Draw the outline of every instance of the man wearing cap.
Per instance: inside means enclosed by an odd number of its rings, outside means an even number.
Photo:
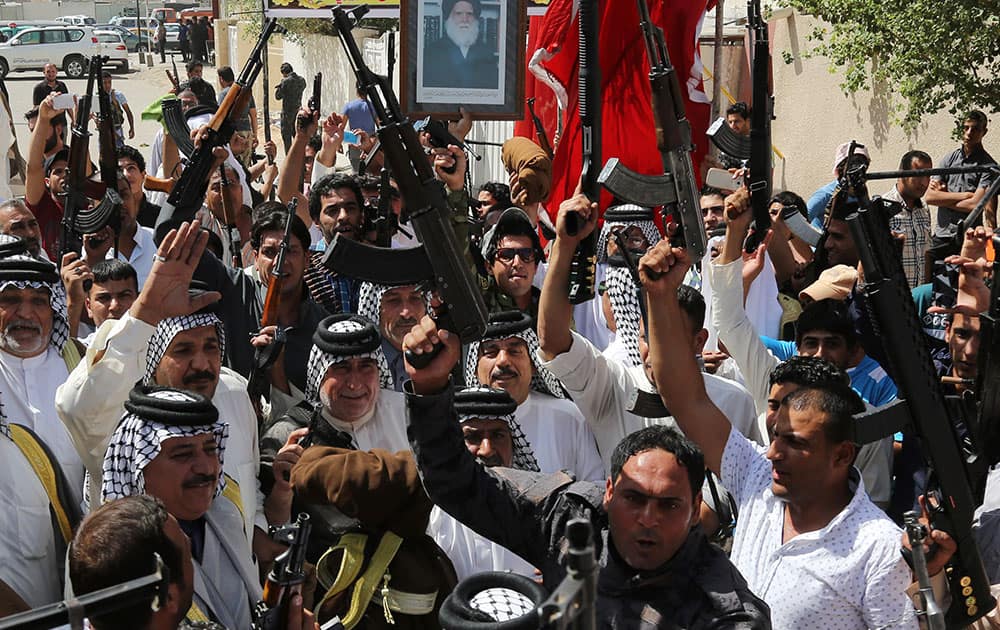
[[[498,89],[498,58],[496,52],[480,40],[480,23],[481,5],[479,0],[443,0],[441,8],[441,14],[444,36],[425,44],[422,85],[426,87],[451,88]]]
[[[737,202],[729,208],[729,218],[723,250],[709,268],[713,289],[713,322],[722,341],[741,370],[747,387],[754,399],[760,424],[764,423],[765,411],[772,406],[771,372],[781,360],[769,351],[747,316],[743,306],[742,246],[751,218],[746,196],[732,195],[729,199]],[[865,402],[873,406],[881,406],[895,399],[897,388],[884,369],[866,353],[858,338],[853,321],[846,306],[831,299],[826,299],[808,306],[799,317],[796,327],[795,352],[800,355],[820,356],[849,373],[854,388]],[[865,487],[873,501],[881,506],[887,506],[891,492],[892,439],[887,438],[878,442],[866,444],[859,449],[855,465],[861,470]],[[775,342],[775,346],[788,346],[783,342]]]
[[[957,227],[982,199],[986,191],[997,176],[995,172],[957,174],[933,177],[926,193],[926,202],[938,206],[937,225],[934,231],[933,245],[947,240],[955,234]],[[973,110],[966,115],[962,124],[962,145],[940,160],[937,166],[942,168],[985,165],[996,165],[996,160],[984,149],[982,141],[988,130],[988,119],[982,111]],[[996,228],[996,197],[987,201],[983,224]]]
[[[253,536],[255,524],[266,531],[262,505],[257,493],[258,446],[256,417],[246,392],[246,382],[239,374],[221,366],[226,340],[223,324],[215,314],[202,309],[219,298],[217,293],[189,294],[190,277],[208,240],[197,221],[165,236],[146,286],[121,320],[106,320],[97,331],[85,356],[55,393],[55,409],[71,433],[90,476],[89,503],[95,508],[101,502],[99,483],[103,457],[132,384],[140,380],[145,384],[169,386],[193,391],[209,399],[233,431],[224,469],[235,482],[245,523],[240,523],[248,538]]]
[[[480,279],[480,286],[488,311],[493,312],[515,309],[528,313],[532,318],[536,317],[540,292],[533,284],[539,263],[544,260],[544,255],[536,228],[523,210],[512,206],[502,213],[496,225],[483,236],[482,255],[486,265],[488,276]]]
[[[68,148],[56,149],[57,145],[62,146],[62,133],[66,124],[65,114],[53,108],[54,95],[50,94],[38,105],[39,113],[37,122],[31,137],[26,165],[25,186],[25,203],[38,220],[41,240],[50,260],[59,260],[59,248],[60,224],[63,213],[63,205],[60,195],[65,192],[69,153]]]
[[[533,322],[527,314],[517,311],[492,313],[483,340],[469,344],[466,359],[465,382],[470,385],[481,384],[507,391],[518,405],[516,418],[535,454],[539,469],[544,473],[567,469],[579,479],[594,480],[604,479],[605,473],[593,436],[578,408],[566,398],[561,382],[548,370],[537,362],[538,338],[532,326]]]
[[[865,145],[857,145],[850,166],[847,163],[851,142],[845,142],[838,146],[833,164],[833,174],[835,179],[815,192],[807,202],[808,216],[810,221],[818,228],[823,228],[824,216],[825,212],[839,186],[839,181],[847,171],[862,163],[866,165],[870,163],[870,155]]]
[[[249,542],[243,534],[243,523],[239,501],[225,491],[231,480],[222,472],[230,425],[219,420],[219,413],[209,399],[193,391],[136,384],[124,402],[125,412],[110,438],[102,464],[100,495],[102,503],[125,497],[147,494],[160,500],[190,540],[194,566],[194,597],[186,617],[193,621],[215,621],[227,628],[250,628],[252,607],[260,598],[261,590]]]
[[[401,393],[403,384],[407,378],[402,352],[402,341],[406,334],[427,312],[426,294],[415,285],[391,286],[363,282],[360,289],[358,314],[377,324],[382,338],[381,347],[392,375],[394,389]]]
[[[302,95],[306,87],[306,80],[295,73],[290,63],[284,62],[280,67],[282,79],[275,88],[275,99],[282,101],[282,110],[280,122],[280,126],[284,147],[284,153],[288,153],[292,142],[292,138],[295,132],[295,121],[297,113],[302,105]]]

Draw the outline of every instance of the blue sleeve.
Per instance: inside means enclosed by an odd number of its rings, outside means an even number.
[[[817,190],[810,198],[807,203],[808,218],[817,228],[822,228],[823,214],[827,206],[832,195],[833,188],[828,184]],[[837,182],[833,182],[834,188]]]
[[[760,338],[765,347],[780,361],[785,361],[797,354],[797,348],[795,342],[775,339],[761,334]]]

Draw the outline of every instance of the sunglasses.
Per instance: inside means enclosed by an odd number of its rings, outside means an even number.
[[[530,247],[523,248],[501,248],[497,250],[496,258],[505,263],[509,263],[513,261],[515,256],[519,256],[523,263],[530,263],[534,261],[535,257],[534,249]]]

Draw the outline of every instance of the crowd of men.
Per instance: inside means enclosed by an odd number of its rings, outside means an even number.
[[[409,616],[429,627],[458,580],[487,571],[508,571],[541,581],[550,592],[567,575],[565,524],[577,516],[591,521],[598,564],[596,613],[600,628],[917,628],[912,572],[901,553],[903,513],[920,507],[928,473],[914,431],[858,445],[851,432],[856,414],[897,400],[894,374],[861,300],[864,271],[846,219],[860,207],[843,184],[845,172],[869,158],[865,148],[833,147],[832,182],[809,196],[781,190],[770,201],[772,226],[754,253],[744,251],[752,217],[747,189],[703,189],[699,197],[710,249],[701,261],[670,242],[675,226],[650,209],[618,201],[603,209],[581,194],[546,207],[550,173],[544,152],[526,138],[513,138],[502,149],[511,180],[468,188],[465,155],[457,146],[425,149],[448,203],[453,229],[490,314],[484,337],[464,344],[434,318],[441,308],[425,284],[378,285],[324,266],[323,251],[343,239],[403,248],[417,244],[404,190],[379,181],[372,112],[363,95],[327,116],[301,106],[305,81],[284,63],[281,80],[283,159],[272,142],[257,148],[258,115],[252,102],[239,116],[226,150],[218,151],[202,207],[193,216],[171,217],[153,180],[176,179],[184,165],[173,138],[161,130],[147,155],[120,138],[117,155],[121,226],[83,235],[80,251],[66,251],[60,239],[69,163],[67,111],[55,110],[54,97],[66,88],[47,70],[31,113],[24,198],[0,202],[0,461],[7,471],[0,479],[0,616],[41,606],[150,574],[157,553],[169,570],[171,586],[154,611],[147,601],[89,619],[94,628],[250,627],[263,578],[284,549],[270,534],[307,513],[313,526],[305,557],[317,574],[292,601],[286,627],[311,627],[336,615],[365,627]],[[904,176],[870,192],[897,203],[889,228],[900,236],[903,265],[939,374],[960,394],[978,373],[980,313],[988,307],[989,245],[997,199],[985,199],[984,226],[961,225],[997,175]],[[176,90],[195,138],[234,82],[232,69],[219,69],[219,96],[201,75],[199,47],[193,46],[187,80]],[[995,163],[983,146],[987,117],[976,110],[965,117],[962,145],[938,161],[918,149],[901,156],[899,170]],[[597,235],[596,298],[574,306],[568,293],[575,251],[590,234]],[[931,288],[933,244],[951,242],[964,235],[948,305]],[[1000,548],[989,524],[996,500],[989,486],[977,538],[991,581],[1000,580]],[[927,573],[940,582],[955,542],[934,529]],[[748,134],[749,108],[740,102],[726,112],[732,131]],[[789,225],[791,216],[823,233],[816,247]],[[448,127],[460,141],[472,126],[465,116]],[[746,164],[721,155],[735,176]],[[418,368],[405,357],[435,353]],[[638,259],[641,293],[628,262]],[[565,227],[574,212],[579,230]]]

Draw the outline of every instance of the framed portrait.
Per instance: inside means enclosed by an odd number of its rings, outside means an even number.
[[[402,37],[400,72],[401,106],[410,117],[433,115],[454,117],[462,106],[477,119],[513,120],[523,118],[526,32],[526,0],[402,0],[400,18]]]

